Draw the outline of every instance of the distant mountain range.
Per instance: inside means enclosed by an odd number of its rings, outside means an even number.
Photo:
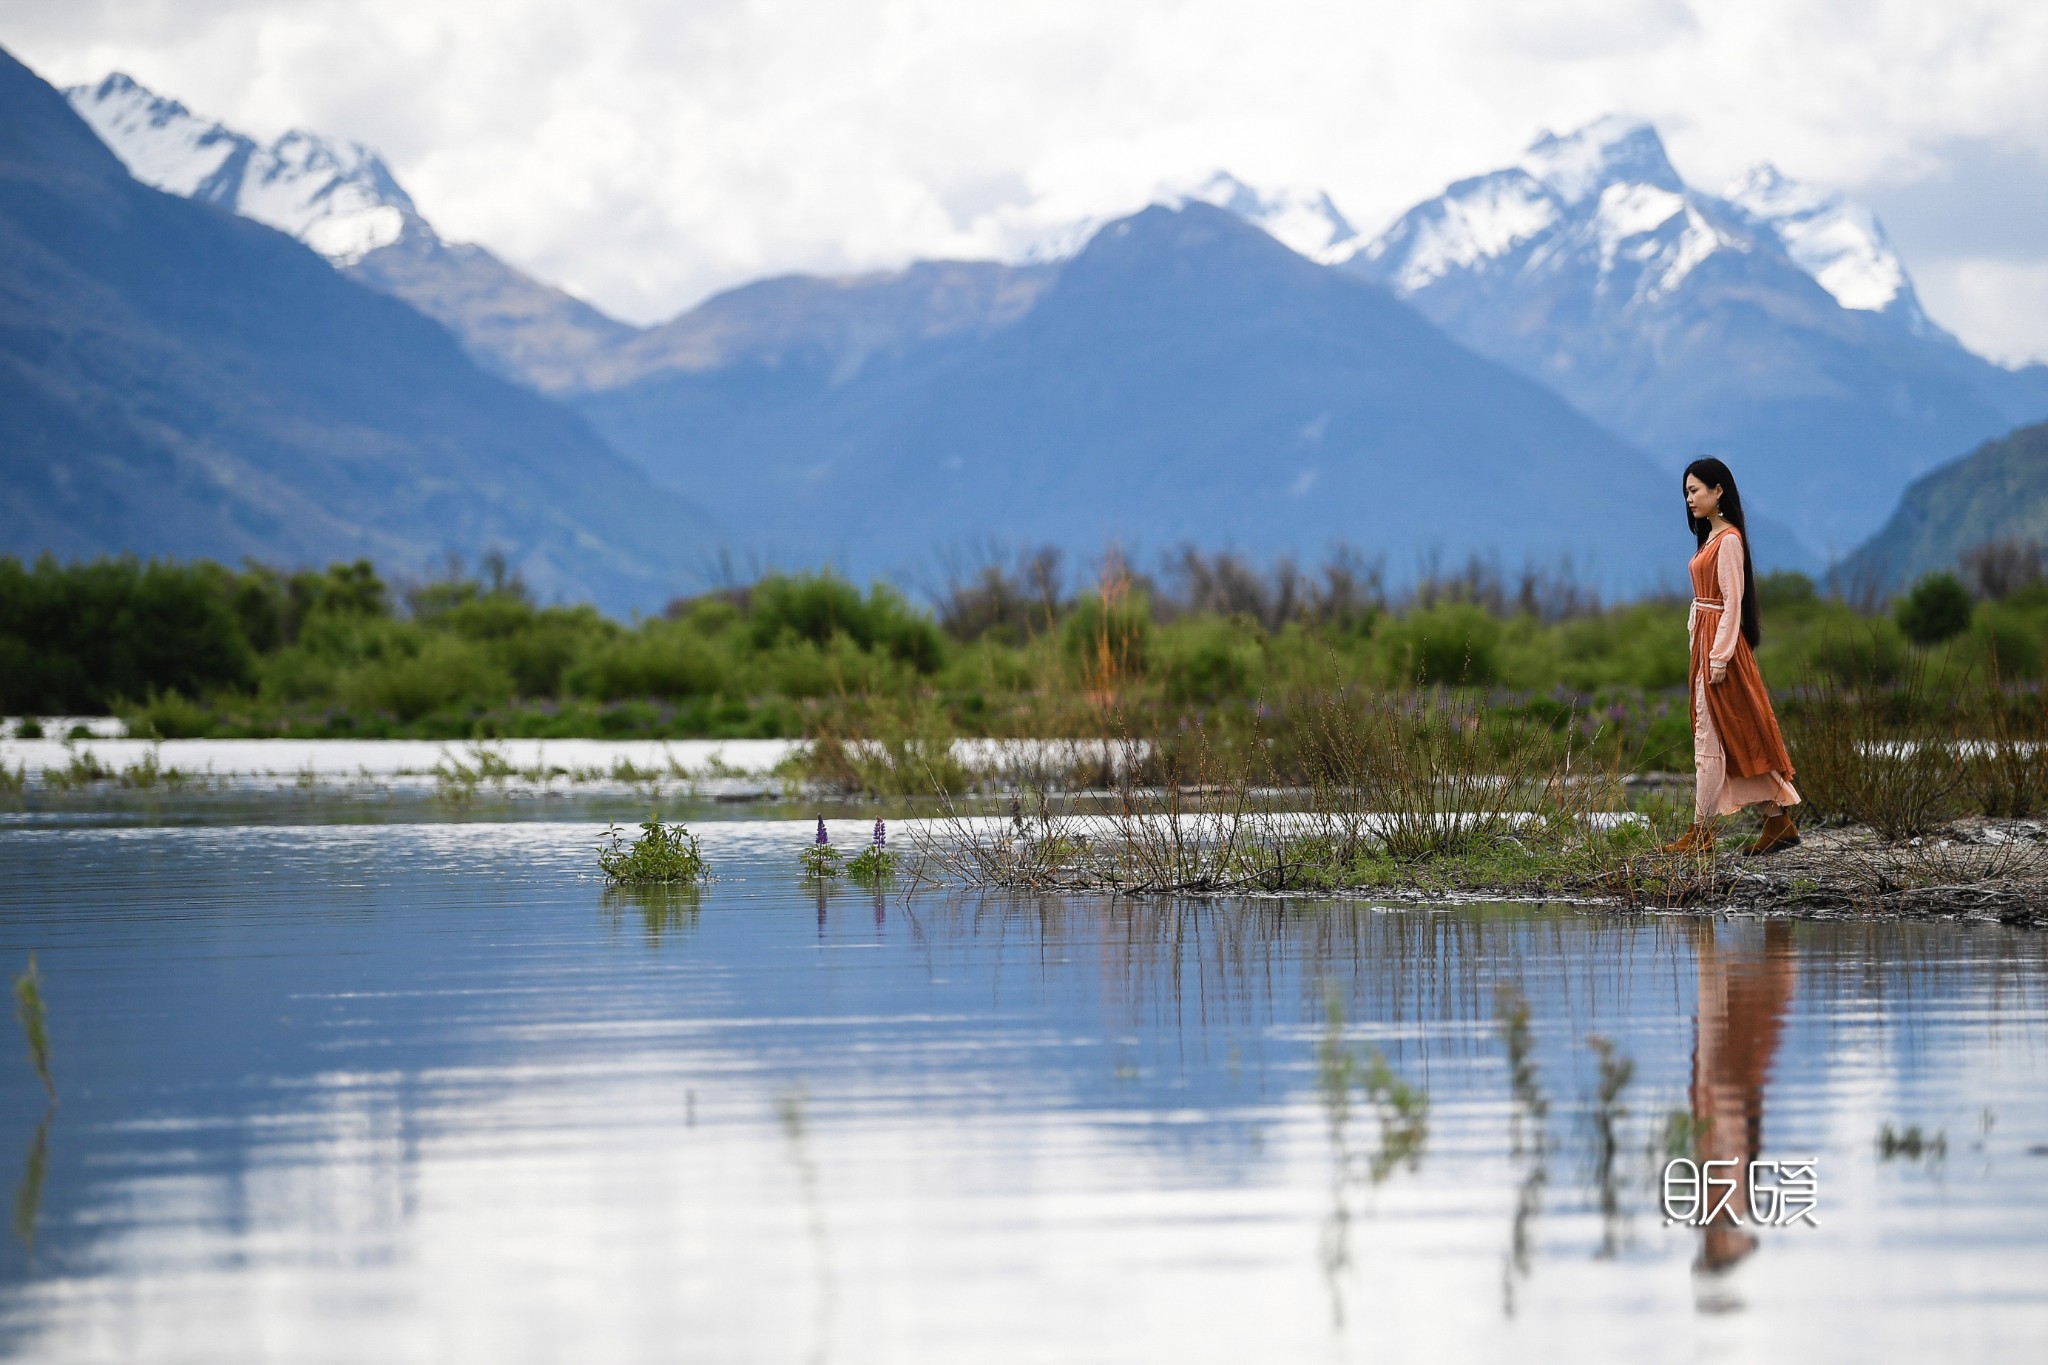
[[[1752,505],[1787,520],[1817,551],[1843,553],[1877,528],[1908,481],[1987,437],[2048,414],[2048,366],[2013,372],[1973,355],[1925,317],[1904,266],[1867,210],[1761,167],[1717,198],[1685,185],[1648,124],[1609,118],[1567,137],[1540,138],[1517,165],[1456,183],[1441,196],[1418,206],[1338,265],[1382,281],[1467,345],[1544,382],[1674,471],[1697,454],[1720,454],[1735,469]]]
[[[208,164],[184,171],[196,203],[138,183],[55,90],[0,52],[0,551],[78,556],[123,551],[295,564],[366,555],[393,571],[428,574],[452,552],[471,559],[498,548],[542,595],[648,607],[689,584],[706,548],[708,518],[619,457],[573,411],[481,371],[438,324],[342,276],[293,238],[215,206],[262,206],[346,257],[390,248],[392,183],[371,158],[327,162],[325,149],[291,138],[265,150],[219,136],[201,146]],[[332,172],[337,188],[326,196],[300,194],[292,176]],[[350,201],[342,182],[353,176],[376,192]]]
[[[573,404],[638,465],[716,514],[730,549],[806,564],[828,555],[855,572],[905,568],[941,545],[985,537],[1158,545],[1183,537],[1261,552],[1310,552],[1339,537],[1403,560],[1428,552],[1548,553],[1569,544],[1618,582],[1652,573],[1652,542],[1581,520],[1564,499],[1541,503],[1540,532],[1487,510],[1488,490],[1516,483],[1584,490],[1605,478],[1624,503],[1649,486],[1651,527],[1670,519],[1666,483],[1693,454],[1721,453],[1743,477],[1767,563],[1811,567],[1869,535],[1909,481],[1987,437],[2048,414],[2048,366],[2010,371],[1975,356],[1928,319],[1873,214],[1840,196],[1757,167],[1717,197],[1684,185],[1648,124],[1616,118],[1536,142],[1516,165],[1456,185],[1367,238],[1320,192],[1265,193],[1225,175],[1159,194],[1164,207],[1130,219],[1072,224],[1023,263],[937,262],[859,278],[783,277],[733,289],[657,328],[630,328],[474,247],[443,242],[373,152],[295,132],[265,147],[116,75],[66,94],[137,176],[294,232],[344,272],[446,324],[480,365]],[[1255,226],[1352,290],[1332,295],[1228,236],[1223,215]],[[1470,351],[1543,384],[1607,430],[1535,403],[1528,388]],[[1387,320],[1402,311],[1371,286],[1387,289],[1466,347]],[[1135,319],[1090,312],[1090,299],[1146,298]],[[1452,472],[1472,483],[1462,496],[1438,484]],[[1432,379],[1410,363],[1418,354],[1445,368]]]
[[[1074,547],[1161,550],[1182,539],[1262,553],[1317,554],[1338,540],[1386,554],[1400,576],[1435,549],[1452,558],[1491,548],[1511,562],[1573,554],[1580,569],[1614,586],[1643,587],[1674,568],[1684,538],[1671,487],[1641,456],[1542,387],[1464,349],[1381,289],[1313,264],[1226,211],[1198,202],[1177,210],[1154,208],[1102,228],[1079,255],[1055,268],[953,263],[855,282],[772,281],[716,299],[659,333],[716,338],[693,365],[670,365],[577,401],[616,445],[714,508],[750,506],[772,553],[827,552],[843,563],[873,564],[878,553],[926,548],[939,527],[957,542],[1025,534]],[[812,325],[830,304],[865,325],[828,335]],[[927,330],[932,298],[946,298],[955,326]],[[792,332],[758,326],[777,311],[805,322]]]

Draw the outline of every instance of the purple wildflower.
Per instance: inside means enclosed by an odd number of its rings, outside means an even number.
[[[874,825],[872,840],[873,845],[877,850],[886,848],[886,834],[884,820],[878,817]]]
[[[821,815],[817,821],[815,844],[821,846],[827,845],[829,840],[825,823]]]

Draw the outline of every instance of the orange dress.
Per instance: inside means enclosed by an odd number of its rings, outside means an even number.
[[[1694,597],[1688,623],[1691,644],[1690,691],[1697,782],[1696,813],[1701,822],[1770,800],[1789,807],[1801,799],[1789,780],[1795,773],[1753,654],[1740,629],[1743,584],[1741,536],[1731,527],[1715,533],[1689,562]],[[1716,664],[1723,669],[1722,681],[1712,681]]]
[[[1796,983],[1797,965],[1790,924],[1780,920],[1765,925],[1762,953],[1722,953],[1711,922],[1696,926],[1698,977],[1695,1048],[1692,1061],[1691,1112],[1698,1125],[1694,1153],[1700,1162],[1736,1160],[1746,1177],[1750,1164],[1761,1157],[1766,1086]],[[1719,1218],[1704,1228],[1700,1263],[1706,1269],[1724,1269],[1755,1249],[1756,1239],[1740,1225],[1751,1220],[1750,1181],[1742,1178],[1729,1206],[1737,1219]]]

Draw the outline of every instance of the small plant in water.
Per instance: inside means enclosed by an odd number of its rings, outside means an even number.
[[[875,822],[870,846],[863,850],[848,863],[847,872],[855,880],[871,884],[887,880],[894,875],[897,856],[887,848],[885,821],[879,817]]]
[[[670,827],[655,819],[641,823],[642,836],[628,844],[623,843],[624,832],[613,823],[606,831],[608,842],[597,845],[600,868],[612,883],[634,885],[693,883],[704,879],[708,870],[695,835],[680,823]]]
[[[813,844],[805,848],[799,858],[805,879],[821,881],[839,876],[842,870],[842,860],[837,850],[831,846],[825,823],[821,815],[817,821],[815,838]]]
[[[1881,1126],[1876,1145],[1881,1160],[1939,1161],[1945,1158],[1947,1150],[1945,1131],[1938,1130],[1931,1134],[1924,1133],[1918,1125],[1910,1125],[1899,1131],[1888,1122]]]
[[[49,1044],[44,1003],[40,994],[40,974],[35,958],[31,953],[26,969],[14,979],[17,1017],[24,1031],[31,1062],[51,1101],[55,1102],[56,1094],[49,1064]]]

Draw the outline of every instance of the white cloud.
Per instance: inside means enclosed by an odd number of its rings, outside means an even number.
[[[1825,183],[1894,188],[1939,176],[1943,149],[1968,138],[2018,141],[2048,164],[2048,7],[2021,0],[1719,0],[1441,0],[1434,4],[1292,0],[1037,0],[1029,5],[983,0],[492,0],[71,0],[0,0],[0,40],[53,81],[89,80],[116,68],[252,133],[298,125],[361,140],[381,149],[429,217],[451,238],[475,240],[635,321],[664,317],[714,289],[773,270],[881,268],[916,256],[999,252],[1048,223],[1135,207],[1157,183],[1227,167],[1253,182],[1322,186],[1367,231],[1454,178],[1506,163],[1534,133],[1622,109],[1656,119],[1688,177],[1711,186],[1758,159]],[[1934,311],[1966,337],[2008,335],[2019,323],[1961,288]],[[2048,353],[2047,316],[2029,339],[2000,345]],[[1912,260],[1922,275],[1941,271],[1939,259]],[[2048,229],[2029,254],[2048,261]]]
[[[2008,364],[2048,360],[2048,289],[2048,260],[2011,260],[1978,256],[1938,260],[1917,272],[1916,283],[1928,313],[1938,318],[1967,317],[1973,323],[1966,340],[1981,353]]]

